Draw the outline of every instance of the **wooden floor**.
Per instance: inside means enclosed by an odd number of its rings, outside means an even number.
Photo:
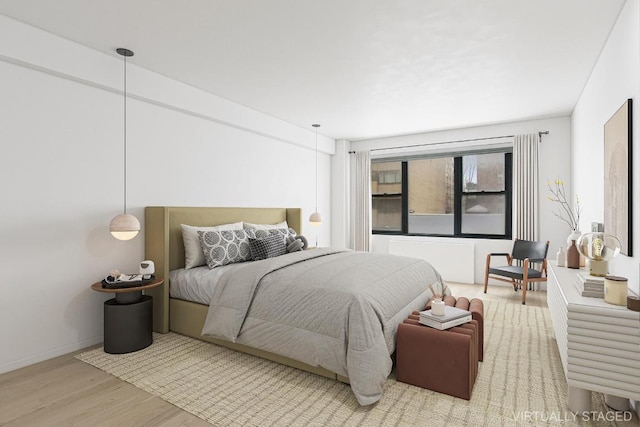
[[[74,358],[72,353],[24,368],[0,375],[0,426],[180,426],[205,426],[210,424],[180,409],[165,401]],[[483,294],[482,286],[450,284],[454,296],[478,297],[484,300],[494,300],[519,304],[522,294],[509,287],[497,285],[490,286],[487,294]],[[527,305],[546,306],[546,293],[531,291],[527,293]]]
[[[0,426],[169,426],[211,426],[207,422],[121,380],[74,358],[72,353],[1,375],[0,376]]]

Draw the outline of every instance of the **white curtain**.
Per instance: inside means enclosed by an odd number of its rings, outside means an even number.
[[[371,160],[369,151],[358,151],[354,153],[352,183],[352,198],[351,221],[352,239],[351,237],[352,248],[361,251],[369,251],[372,231],[371,220]]]
[[[538,177],[539,163],[538,156],[539,134],[534,134],[515,135],[513,151],[513,237],[526,240],[538,240],[539,236],[539,192]]]

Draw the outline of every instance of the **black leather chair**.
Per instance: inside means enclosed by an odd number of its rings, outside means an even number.
[[[546,259],[549,245],[549,241],[543,242],[522,240],[516,239],[511,253],[491,253],[487,255],[484,288],[486,294],[489,278],[510,283],[512,284],[516,292],[520,284],[522,285],[522,304],[524,305],[526,301],[526,292],[530,283],[543,282],[547,281],[547,263]],[[491,267],[491,259],[498,256],[505,256],[508,264],[497,267]],[[537,263],[541,264],[540,269],[534,269],[532,263]],[[514,261],[520,261],[520,263],[514,263]]]

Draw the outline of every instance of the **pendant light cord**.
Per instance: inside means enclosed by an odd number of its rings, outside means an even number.
[[[315,185],[315,212],[318,212],[318,202],[317,204],[318,196],[318,124],[314,127],[316,128],[315,147],[315,164],[316,162],[315,169]]]
[[[125,215],[126,213],[127,189],[127,132],[127,67],[126,60],[127,56],[123,54],[124,62],[124,204],[123,208]]]

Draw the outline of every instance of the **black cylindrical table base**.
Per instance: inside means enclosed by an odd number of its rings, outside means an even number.
[[[144,295],[139,301],[131,304],[120,304],[114,299],[107,300],[104,304],[104,351],[113,354],[119,354],[137,351],[147,347],[153,343],[152,332],[153,310],[152,306],[153,302],[151,297]]]

